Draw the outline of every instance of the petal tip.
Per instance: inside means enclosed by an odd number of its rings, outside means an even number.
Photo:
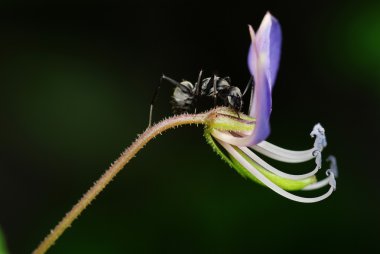
[[[253,27],[249,24],[248,23],[248,27],[250,35],[252,42],[254,40],[255,34]]]

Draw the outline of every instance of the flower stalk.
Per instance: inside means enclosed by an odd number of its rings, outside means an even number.
[[[63,218],[50,232],[33,252],[33,254],[42,254],[46,252],[73,222],[111,181],[132,158],[151,140],[158,135],[169,129],[183,125],[200,124],[205,125],[216,116],[215,109],[208,112],[200,114],[184,114],[166,119],[150,127],[136,139],[120,156],[105,172],[83,196]]]

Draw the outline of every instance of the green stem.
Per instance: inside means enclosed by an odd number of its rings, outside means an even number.
[[[46,252],[73,222],[83,211],[119,172],[152,138],[171,128],[182,125],[193,124],[206,124],[212,116],[215,110],[210,111],[202,114],[185,114],[172,117],[162,121],[155,125],[150,127],[133,142],[131,146],[124,151],[121,155],[84,195],[63,218],[54,229],[50,231],[50,232],[33,252],[33,254],[41,254]]]

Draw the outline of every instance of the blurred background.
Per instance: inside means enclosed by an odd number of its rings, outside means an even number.
[[[198,4],[190,1],[179,4],[162,3],[158,5],[78,4],[47,5],[43,4],[0,4],[0,224],[10,253],[30,253],[43,238],[111,163],[147,126],[150,100],[163,72],[174,79],[195,81],[201,67],[209,75],[214,73],[232,78],[233,84],[243,88],[249,77],[246,61],[249,42],[247,23],[257,29],[267,9],[281,22],[283,33],[282,59],[273,96],[272,131],[269,141],[290,149],[307,149],[314,143],[309,134],[314,124],[320,122],[325,127],[329,144],[323,155],[335,154],[340,172],[337,191],[325,201],[314,204],[301,204],[290,201],[263,187],[244,179],[216,156],[203,139],[202,128],[193,126],[172,130],[155,139],[142,150],[58,241],[48,253],[273,253],[316,252],[363,253],[380,251],[380,168],[378,164],[380,135],[380,4],[374,1],[306,2],[299,4],[288,2],[252,1],[242,4]],[[173,88],[169,84],[162,86],[154,112],[154,122],[171,115],[169,100]],[[301,173],[311,165],[279,165],[283,169]]]

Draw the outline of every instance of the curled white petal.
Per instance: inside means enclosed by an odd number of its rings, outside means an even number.
[[[297,151],[285,149],[272,144],[266,141],[263,141],[258,144],[251,147],[251,148],[260,153],[268,157],[279,161],[291,163],[296,163],[305,162],[315,158],[313,153],[315,149],[314,148],[302,151]]]
[[[319,123],[314,126],[312,131],[310,134],[311,137],[316,137],[316,139],[314,143],[314,148],[317,150],[322,151],[324,147],[328,146],[327,145],[327,141],[325,135],[325,131],[323,127],[322,127],[320,123]]]
[[[319,189],[325,186],[329,185],[330,177],[327,177],[322,180],[315,183],[309,185],[302,189],[302,190],[307,191]]]
[[[328,176],[329,180],[329,184],[335,191],[336,189],[336,181],[333,171],[329,170],[325,173],[327,173],[329,177]]]
[[[331,188],[324,194],[318,197],[312,198],[307,198],[298,196],[290,193],[284,190],[275,184],[267,178],[254,167],[253,165],[243,158],[243,156],[233,147],[231,145],[219,140],[219,143],[244,167],[253,175],[260,181],[268,187],[279,194],[291,200],[304,203],[311,203],[318,202],[324,199],[325,199],[331,195],[334,189],[333,187],[329,187]]]
[[[249,149],[246,147],[239,147],[242,151],[254,161],[260,165],[265,169],[281,177],[294,180],[299,180],[307,178],[312,176],[316,174],[319,170],[318,166],[312,171],[308,173],[299,175],[289,174],[281,171],[275,168],[263,160]]]
[[[326,173],[328,176],[322,180],[317,182],[313,184],[311,184],[302,189],[303,190],[307,191],[312,190],[319,189],[325,186],[330,185],[333,190],[336,190],[336,182],[335,177],[336,177],[333,172],[330,169],[326,171]]]
[[[318,123],[313,128],[312,132],[310,133],[311,137],[315,137],[313,148],[307,150],[301,151],[295,151],[282,148],[265,141],[251,147],[252,149],[265,155],[273,159],[285,162],[292,163],[297,163],[304,162],[310,160],[314,158],[318,169],[322,168],[321,167],[322,161],[322,152],[323,148],[327,146],[327,143],[325,135],[325,131],[323,127]]]
[[[336,191],[336,181],[335,179],[338,175],[338,169],[336,161],[336,158],[334,156],[330,155],[327,159],[330,163],[330,167],[326,172],[329,178],[329,183]]]
[[[338,177],[338,169],[336,160],[335,156],[330,155],[326,160],[329,162],[330,162],[330,168],[329,170],[333,173],[335,177]]]
[[[330,167],[326,172],[327,177],[322,180],[317,182],[313,184],[311,184],[302,189],[303,190],[313,190],[321,188],[327,185],[330,185],[335,191],[336,189],[336,181],[335,179],[338,175],[338,170],[337,166],[336,159],[334,156],[330,155],[327,159],[330,163]]]
[[[258,144],[250,147],[254,150],[268,157],[279,161],[291,163],[296,163],[305,162],[315,158],[319,169],[321,165],[321,155],[319,150],[314,147],[310,149],[302,151],[297,151],[285,149],[278,146],[272,144],[266,141],[263,141]],[[238,146],[242,146],[244,138],[242,137],[238,137],[234,136],[227,132],[221,131],[214,129],[210,132],[214,137],[227,143],[233,145]]]

